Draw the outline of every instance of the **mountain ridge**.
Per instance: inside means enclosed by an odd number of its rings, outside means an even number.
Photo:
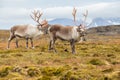
[[[92,22],[88,24],[88,22],[84,23],[89,27],[87,28],[94,27],[102,26],[115,25],[120,25],[120,17],[114,17],[106,18],[98,17],[93,19],[92,18]],[[52,20],[51,21],[50,19],[49,24],[56,24],[67,25],[71,25],[72,26],[76,24],[74,23],[73,19],[65,18],[57,18]],[[76,23],[78,25],[82,23],[82,20],[77,20]]]

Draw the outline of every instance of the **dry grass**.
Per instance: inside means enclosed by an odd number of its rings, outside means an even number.
[[[35,49],[30,49],[32,48],[26,49],[25,46],[25,42],[24,40],[20,40],[19,44],[20,46],[19,48],[15,48],[15,41],[12,41],[11,45],[11,49],[9,50],[6,49],[7,43],[8,34],[2,33],[2,35],[6,35],[7,36],[4,41],[0,41],[0,80],[47,80],[119,80],[120,78],[120,37],[118,36],[106,36],[88,35],[88,41],[82,43],[78,43],[76,44],[76,48],[77,54],[71,54],[71,50],[68,42],[57,41],[56,43],[56,47],[58,52],[57,54],[51,51],[49,53],[48,48],[48,40],[46,37],[46,36],[43,38],[35,40],[34,45],[35,43]],[[0,36],[0,40],[2,37],[3,36]]]

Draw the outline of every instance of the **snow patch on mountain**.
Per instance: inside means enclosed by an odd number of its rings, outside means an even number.
[[[120,18],[118,17],[116,18],[97,18],[93,19],[89,26],[90,27],[96,27],[101,26],[114,25],[120,25]]]
[[[114,25],[120,25],[120,17],[110,18],[104,18],[98,17],[100,18],[94,18],[91,22],[87,22],[84,24],[86,24],[88,28],[93,27],[103,26]],[[55,24],[68,25],[75,26],[75,24],[73,20],[74,19],[62,18],[57,18],[52,20],[51,21],[50,19],[49,24]],[[82,20],[77,20],[76,23],[78,25],[82,23]]]

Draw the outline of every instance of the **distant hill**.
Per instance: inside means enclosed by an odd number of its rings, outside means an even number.
[[[89,27],[96,27],[101,26],[114,25],[120,25],[120,17],[110,18],[102,18],[101,17],[93,19],[91,23],[90,22]]]
[[[94,18],[90,24],[88,21],[89,24],[86,23],[89,28],[92,27],[104,26],[113,25],[120,25],[120,17],[108,18],[104,18],[98,17],[100,18]],[[54,19],[50,21],[49,20],[49,24],[56,24],[69,25],[75,25],[73,19],[63,18],[58,18]],[[77,26],[78,25],[83,22],[81,21],[83,20],[75,21],[77,22]]]
[[[87,33],[92,34],[96,34],[94,33],[105,35],[111,35],[120,34],[120,25],[108,25],[110,26],[105,26],[95,27],[89,28],[87,31]]]

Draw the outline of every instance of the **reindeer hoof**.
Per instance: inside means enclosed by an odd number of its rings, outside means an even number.
[[[26,49],[29,49],[29,47],[26,47]]]
[[[82,43],[82,41],[77,42],[80,43]]]
[[[32,47],[32,49],[35,49],[35,47]]]
[[[72,52],[72,54],[76,54],[76,52]]]
[[[50,51],[54,49],[52,48],[47,49]]]
[[[8,50],[10,50],[10,48],[5,48]]]

